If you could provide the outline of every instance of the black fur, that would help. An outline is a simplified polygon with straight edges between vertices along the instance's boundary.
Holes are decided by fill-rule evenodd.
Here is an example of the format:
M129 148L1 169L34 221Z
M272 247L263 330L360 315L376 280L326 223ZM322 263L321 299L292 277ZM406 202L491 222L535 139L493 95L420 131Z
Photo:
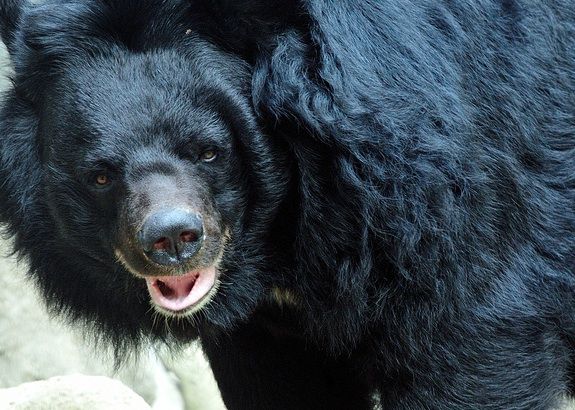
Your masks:
M569 0L534 2L520 0L410 1L164 1L52 1L40 6L14 7L14 2L1 2L2 36L8 41L16 69L13 89L7 94L0 118L0 185L1 216L16 239L16 249L31 260L31 268L52 307L95 325L121 348L151 335L171 343L199 334L229 409L369 408L379 402L384 409L549 409L570 392L575 334L575 5ZM113 259L109 243L117 230L117 212L92 203L71 175L82 166L85 140L99 147L99 155L127 158L134 149L156 137L163 141L146 155L183 165L176 141L182 138L182 122L203 123L198 106L218 111L231 130L230 162L220 166L218 177L191 175L192 182L206 185L207 198L231 229L231 243L224 253L221 288L212 303L188 321L153 322L143 284ZM76 112L77 94L100 95L92 111ZM135 133L148 120L142 112L156 116L166 127ZM114 81L126 65L133 88ZM100 134L76 126L74 121L98 124ZM117 129L131 133L131 138L111 138ZM124 116L106 115L106 103ZM121 181L128 170L120 166Z

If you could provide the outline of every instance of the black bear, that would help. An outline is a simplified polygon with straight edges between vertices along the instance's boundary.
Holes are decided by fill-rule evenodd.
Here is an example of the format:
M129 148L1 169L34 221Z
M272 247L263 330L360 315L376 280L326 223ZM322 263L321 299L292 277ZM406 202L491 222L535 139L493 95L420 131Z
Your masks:
M572 391L575 333L575 4L570 0L353 1L305 0L49 0L33 5L17 0L0 1L1 33L14 63L13 87L5 94L0 118L0 216L51 308L112 341L119 355L152 339L176 346L198 337L212 366L226 405L231 409L551 409Z

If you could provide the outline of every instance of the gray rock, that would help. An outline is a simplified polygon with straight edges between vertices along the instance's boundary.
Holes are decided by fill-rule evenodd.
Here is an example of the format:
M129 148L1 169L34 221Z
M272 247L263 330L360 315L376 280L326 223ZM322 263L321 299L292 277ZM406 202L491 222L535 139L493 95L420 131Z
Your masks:
M43 381L25 383L17 387L0 390L0 408L8 410L119 410L123 409L136 410L151 410L150 406L139 396L119 381L100 376L92 376L72 375L70 376L56 377Z

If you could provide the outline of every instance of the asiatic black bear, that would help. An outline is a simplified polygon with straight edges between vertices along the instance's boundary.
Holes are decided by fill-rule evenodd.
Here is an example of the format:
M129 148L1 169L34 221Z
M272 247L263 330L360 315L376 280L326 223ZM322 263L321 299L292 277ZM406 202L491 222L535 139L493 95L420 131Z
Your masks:
M0 1L1 31L15 65L13 87L6 93L0 115L0 215L52 308L107 336L122 351L150 338L178 344L200 337L229 409L415 409L551 409L571 390L575 328L575 5L571 0L352 1L48 0L37 5Z

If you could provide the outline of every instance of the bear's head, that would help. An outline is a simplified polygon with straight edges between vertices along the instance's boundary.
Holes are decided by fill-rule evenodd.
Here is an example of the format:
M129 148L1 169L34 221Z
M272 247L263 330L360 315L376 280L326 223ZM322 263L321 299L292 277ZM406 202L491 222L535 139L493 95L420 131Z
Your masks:
M25 6L19 2L6 2L0 13L5 22L3 32L15 69L12 88L6 93L0 115L0 215L15 239L16 250L29 259L30 271L54 309L103 328L115 340L138 340L144 333L164 337L170 333L186 338L195 336L196 328L187 324L203 320L224 327L251 313L267 287L260 272L266 267L266 238L288 186L288 169L280 143L265 137L258 128L250 100L250 66L198 34L193 25L202 13L192 12L190 2L173 0L140 3L127 1L97 2L65 1ZM156 315L164 315L167 320L155 320Z

